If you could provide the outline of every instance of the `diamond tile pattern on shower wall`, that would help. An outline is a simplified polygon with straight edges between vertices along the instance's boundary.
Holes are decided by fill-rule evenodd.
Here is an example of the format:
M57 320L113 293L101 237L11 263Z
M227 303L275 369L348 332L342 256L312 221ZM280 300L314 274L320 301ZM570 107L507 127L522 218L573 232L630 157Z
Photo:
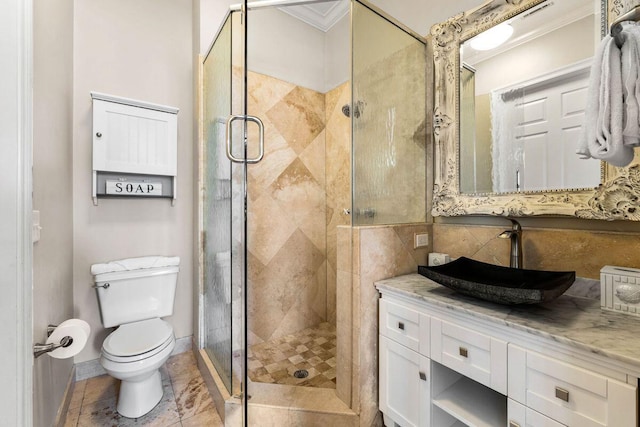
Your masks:
M336 182L327 173L326 101L327 95L251 71L248 76L249 113L261 117L265 128L265 155L262 161L248 168L248 299L250 344L272 340L329 320L328 314L335 318L335 233L326 228L335 209L329 205L326 182ZM348 121L343 115L342 125L345 130L341 136L349 142ZM334 108L337 100L343 98L334 93L331 98ZM349 93L342 84L340 93Z
M322 323L316 326L273 340L250 346L248 353L248 366L249 376L252 381L257 382L316 387L336 389L336 331L334 326L328 323ZM305 378L296 378L293 373L302 369L307 370L309 375Z

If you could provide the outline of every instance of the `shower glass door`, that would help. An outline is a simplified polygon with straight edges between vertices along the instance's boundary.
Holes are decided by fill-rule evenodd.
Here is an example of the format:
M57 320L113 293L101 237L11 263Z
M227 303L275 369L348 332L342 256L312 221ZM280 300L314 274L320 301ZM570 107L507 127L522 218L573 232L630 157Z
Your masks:
M202 288L200 333L201 343L230 395L236 398L241 404L241 410L226 414L226 425L237 427L248 425L246 406L246 253L246 199L247 165L258 161L259 155L254 154L254 144L259 138L251 139L246 135L260 124L258 120L246 116L246 17L240 10L229 14L203 63L203 87L202 208L201 214L202 244Z

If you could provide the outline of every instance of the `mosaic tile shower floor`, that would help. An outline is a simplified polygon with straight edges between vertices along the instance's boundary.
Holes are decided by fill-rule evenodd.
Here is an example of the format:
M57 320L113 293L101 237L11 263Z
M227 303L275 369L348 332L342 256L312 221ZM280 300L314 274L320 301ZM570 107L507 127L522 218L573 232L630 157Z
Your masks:
M197 367L194 355L190 351L171 357L161 369L164 392L162 400L151 412L137 419L131 419L120 416L115 409L119 388L119 381L107 375L100 376L77 382L74 391L64 426L69 427L113 427L136 426L171 427L222 427L223 423L213 404L203 379Z
M249 378L254 382L270 383L336 389L336 327L328 323L322 323L317 326L305 329L290 335L251 346L248 352L248 364ZM300 370L306 370L309 375L304 378L296 378L293 373Z

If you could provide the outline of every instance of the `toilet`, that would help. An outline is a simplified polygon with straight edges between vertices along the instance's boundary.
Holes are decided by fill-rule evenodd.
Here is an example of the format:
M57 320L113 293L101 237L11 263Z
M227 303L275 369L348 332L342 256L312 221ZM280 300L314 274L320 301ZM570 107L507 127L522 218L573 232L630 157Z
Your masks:
M161 318L173 314L175 292L179 267L179 257L150 257L132 258L92 265L91 270L95 283L103 326L107 328L118 327L103 341L100 363L109 375L121 381L119 396L117 404L117 412L126 418L138 418L151 411L160 401L163 395L162 381L159 369L166 362L175 346L175 337L172 326Z

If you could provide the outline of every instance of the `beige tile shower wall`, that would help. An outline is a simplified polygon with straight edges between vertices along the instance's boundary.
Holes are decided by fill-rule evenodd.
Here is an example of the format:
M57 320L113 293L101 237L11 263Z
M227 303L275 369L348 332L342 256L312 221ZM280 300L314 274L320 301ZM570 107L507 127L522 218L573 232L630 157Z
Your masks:
M407 224L399 225L360 227L340 227L338 232L339 252L338 279L338 299L340 320L337 326L338 351L337 356L337 393L360 417L360 426L378 426L383 424L379 418L377 393L378 387L378 303L379 295L374 286L375 281L395 276L417 272L417 266L426 264L430 247L414 249L414 233L431 233L431 224ZM347 249L351 241L351 252ZM345 259L351 255L351 260Z
M326 320L327 305L327 261L325 167L325 98L324 94L251 71L248 79L249 95L249 113L261 117L265 127L265 155L262 161L249 167L248 186L248 244L249 316L250 344L283 336Z
M640 268L640 232L617 232L559 229L531 228L525 227L523 233L524 268L531 269L576 271L577 276L596 279L600 278L600 269L605 265L613 265ZM485 262L509 266L509 240L496 238L498 234L509 227L474 225L433 224L433 247L435 252L449 253L452 258L464 256Z
M325 136L326 140L326 199L327 207L326 211L327 237L327 321L336 324L336 276L338 268L337 249L337 230L339 226L350 225L351 221L350 215L345 213L345 209L351 209L351 133L350 119L342 113L342 107L350 103L351 94L350 85L348 81L327 93L325 98L326 118Z

